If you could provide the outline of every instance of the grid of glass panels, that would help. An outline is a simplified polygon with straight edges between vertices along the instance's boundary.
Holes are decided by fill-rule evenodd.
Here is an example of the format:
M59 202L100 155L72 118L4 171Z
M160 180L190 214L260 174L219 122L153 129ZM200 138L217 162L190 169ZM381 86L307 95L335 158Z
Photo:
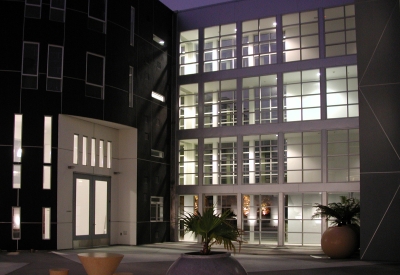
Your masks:
M285 133L284 137L285 141L285 183L304 182L321 182L321 137L320 132L304 132L300 133Z
M209 27L204 29L204 72L209 72L221 70L225 70L232 69L236 68L236 24L236 23Z
M242 197L242 213L243 217L242 222L242 228L244 232L243 239L247 244L277 244L278 240L278 195L274 194L257 195L249 194L244 194Z
M192 140L181 140L179 143L179 185L198 185L198 142L197 138Z
M320 218L316 218L312 219L312 215L316 212L314 207L315 203L321 203L321 194L317 193L306 193L302 194L285 194L285 244L312 245L320 245L321 237L321 231L322 227Z
M243 125L252 124L259 124L274 123L278 122L278 110L277 87L277 74L272 75L268 75L257 77L244 78L242 84L242 121Z
M232 211L234 213L233 214L237 215L238 213L237 196L235 195L205 195L204 198L204 209L206 209L213 208L215 213L218 214L222 213L228 210ZM233 219L236 221L236 218Z
M286 14L282 16L283 44L283 62L288 62L319 58L319 49L318 26L318 10L310 11L298 13Z
M208 82L204 83L204 127L206 128L224 126L232 126L236 125L237 121L236 94L236 80L226 80L222 81L218 81Z
M198 84L187 84L179 86L179 129L193 129L198 128Z
M327 68L326 71L326 82L327 104L327 119L346 117L358 117L359 114L358 109L358 88L357 69L357 65L353 65L351 66L346 66Z
M283 90L284 104L283 108L284 116L284 121L288 122L291 121L316 120L321 118L320 105L321 107L320 94L320 72L318 68L313 70L309 70L293 72L288 72L283 74Z
M199 204L198 198L199 199L198 195L180 195L179 198L179 218L178 216L179 224L179 241L196 241L194 234L190 233L185 234L184 229L183 219L184 215L192 213L196 213L199 209L198 203Z
M180 33L180 56L179 60L180 68L179 75L185 75L194 74L198 73L198 44L199 34L197 29L193 30L185 31Z
M203 169L204 176L203 179L204 180L203 184L207 185L228 184L236 184L237 172L237 141L236 137L226 137L222 138L208 138L204 139Z
M325 47L326 57L339 56L344 55L357 54L356 45L355 15L354 5L349 5L347 6L343 6L326 9L324 10L325 28Z
M334 130L328 131L328 182L339 182L360 181L360 168L359 145L359 129L350 129L348 130Z
M274 134L272 135L266 135L244 136L243 139L243 184L259 184L278 183L278 135Z
M248 67L277 63L277 58L276 27L277 23L275 17L270 17L257 20L246 21L242 23L242 67Z

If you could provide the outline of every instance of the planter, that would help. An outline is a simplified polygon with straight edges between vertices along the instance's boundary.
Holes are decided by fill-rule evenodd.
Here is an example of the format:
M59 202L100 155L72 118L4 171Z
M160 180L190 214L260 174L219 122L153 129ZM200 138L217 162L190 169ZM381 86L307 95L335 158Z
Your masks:
M321 247L324 253L331 258L335 259L344 258L348 258L356 251L358 242L357 238L357 234L355 232L351 227L347 226L337 226L335 227L329 227L323 234L321 240Z
M187 253L183 254L171 265L166 274L167 275L185 275L189 274L204 275L247 275L247 273L240 263L227 252L215 252L210 255L201 255L198 253Z

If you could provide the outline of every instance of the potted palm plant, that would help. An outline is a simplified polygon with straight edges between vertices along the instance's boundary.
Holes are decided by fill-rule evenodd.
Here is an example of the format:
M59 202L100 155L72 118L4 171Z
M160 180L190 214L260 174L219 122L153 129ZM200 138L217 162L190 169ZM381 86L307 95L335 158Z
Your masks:
M211 247L215 244L223 244L224 248L236 252L234 242L239 243L239 249L242 242L241 238L242 233L232 221L234 214L231 210L224 211L222 214L215 214L213 208L207 208L202 214L197 211L194 213L187 213L182 217L185 233L193 233L195 237L201 236L202 247L200 251L182 254L171 266L167 272L166 275L195 274L199 275L218 274L224 274L228 275L232 274L243 275L247 273L237 260L233 258L229 252L212 252Z
M327 229L323 234L321 240L321 247L324 253L331 258L346 258L352 255L359 247L359 236L360 214L360 204L359 200L352 198L348 198L344 196L341 196L341 202L330 203L327 205L316 204L316 211L312 218L324 217L328 221L330 221L332 226Z

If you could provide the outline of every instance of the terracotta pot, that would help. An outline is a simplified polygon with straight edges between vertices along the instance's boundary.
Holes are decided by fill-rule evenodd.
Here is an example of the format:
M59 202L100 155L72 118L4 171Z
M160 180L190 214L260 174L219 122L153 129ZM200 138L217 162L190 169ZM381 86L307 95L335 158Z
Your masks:
M321 246L324 253L331 258L336 259L350 257L354 253L357 248L357 235L351 227L347 226L337 226L335 227L331 227L326 230L323 234L321 240Z
M183 254L171 265L166 274L167 275L185 275L189 274L204 275L247 275L247 273L240 263L236 259L232 257L230 253L224 252L220 253L216 252L210 255L201 255L198 253L189 253Z

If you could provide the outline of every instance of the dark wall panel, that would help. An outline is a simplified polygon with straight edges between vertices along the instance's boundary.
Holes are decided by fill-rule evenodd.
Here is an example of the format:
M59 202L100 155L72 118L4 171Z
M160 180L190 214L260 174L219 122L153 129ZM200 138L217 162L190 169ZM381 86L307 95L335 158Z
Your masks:
M397 233L400 229L399 213L400 205L400 176L400 95L400 76L399 72L400 56L400 13L398 0L382 0L378 1L356 0L357 52L359 87L359 107L361 178L360 184L361 196L361 246L360 257L364 260L375 260L396 261L400 260L398 244L400 240Z

